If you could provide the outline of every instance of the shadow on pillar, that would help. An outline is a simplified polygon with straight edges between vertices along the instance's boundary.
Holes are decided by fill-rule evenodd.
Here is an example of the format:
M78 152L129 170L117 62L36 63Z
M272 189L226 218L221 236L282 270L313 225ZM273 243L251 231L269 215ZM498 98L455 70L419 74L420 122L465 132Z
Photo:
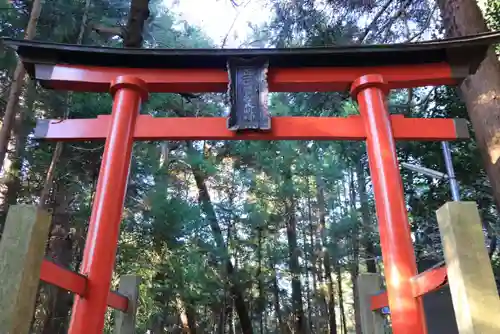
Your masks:
M459 334L456 322L455 314L452 302L450 291L448 285L446 285L438 290L427 294L423 296L424 305L424 309L428 331L428 334ZM433 267L437 262L433 260L423 260L418 262L418 269L420 273Z

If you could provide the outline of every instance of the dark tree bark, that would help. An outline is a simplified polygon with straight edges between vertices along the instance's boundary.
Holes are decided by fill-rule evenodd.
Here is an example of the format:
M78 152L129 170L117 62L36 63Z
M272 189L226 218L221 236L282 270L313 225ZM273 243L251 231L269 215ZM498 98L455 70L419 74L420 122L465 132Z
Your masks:
M259 328L259 333L262 334L264 333L264 325L263 316L265 312L265 305L264 280L264 276L262 272L262 242L263 238L262 233L262 227L259 226L257 231L258 235L258 246L257 250L258 254L258 267L257 271L258 285L259 296L258 297L257 308Z
M356 165L356 172L358 180L358 191L360 203L361 218L365 229L371 227L372 223L371 224L370 212L367 193L366 190L366 181L364 169L364 164L361 160ZM366 256L366 260L367 272L372 273L377 273L375 254L375 250L374 243L370 236L372 231L363 230L363 237L362 241L364 246Z
M312 302L311 285L310 272L309 268L311 263L310 260L311 256L309 255L309 251L307 247L308 240L305 228L303 232L304 256L305 268L305 272L306 280L305 278L306 292L306 299L308 319L308 331L311 332L313 331L313 323Z
M351 234L352 250L352 263L350 266L351 277L352 283L354 312L355 318L355 326L357 334L362 334L361 323L361 318L360 309L358 303L358 297L357 278L359 274L359 256L360 240L359 235L360 231L359 226L360 226L359 222L357 218L355 218ZM350 168L349 173L349 199L347 204L350 205L351 212L356 212L356 191L354 175L354 168Z
M28 135L31 129L31 124L28 122L33 112L33 108L36 97L36 85L32 82L30 82L24 95L26 103L24 108L15 107L21 111L16 112L15 124L12 131L13 137L12 143L13 145L11 152L7 155L9 156L10 166L4 170L2 181L5 187L5 191L3 194L3 204L0 210L0 216L5 217L10 206L16 204L21 190L21 168L25 155L25 149ZM0 219L0 232L2 229L2 223L5 219Z
M125 48L139 48L142 46L143 40L144 25L150 14L149 7L149 0L132 0L127 24L123 38L123 44Z
M488 53L486 58L482 63L476 73L465 80L460 87L475 134L476 140L484 161L484 165L492 187L497 207L500 211L500 139L498 135L500 127L500 118L497 113L500 108L500 64L493 48ZM441 13L447 37L456 37L480 33L489 31L476 0L437 0Z
M3 168L4 161L8 149L8 145L12 130L15 125L16 114L18 111L19 98L21 94L24 82L24 79L26 71L20 59L17 64L14 72L7 102L0 130L0 169ZM25 32L25 39L30 40L34 38L36 34L36 29L42 6L42 0L36 0L32 2L29 20Z
M338 263L336 267L336 271L338 290L338 296L340 315L341 327L341 331L343 334L347 334L348 333L347 328L345 311L344 304L343 294L342 277L341 268L339 264Z
M334 283L332 277L330 255L327 248L326 227L326 220L324 188L323 182L320 177L317 177L317 200L319 211L319 222L321 229L321 233L322 251L323 259L324 273L326 277L328 289L328 309L329 331L330 334L337 334L337 330L335 306Z
M46 256L52 261L58 265L65 268L70 268L73 258L73 236L70 226L70 215L68 211L69 205L72 198L67 188L56 190L55 201L52 203L53 213L50 235L47 245ZM46 302L45 307L46 312L42 334L64 334L67 330L68 318L72 303L72 295L66 291L58 287L50 285L45 285Z
M288 328L284 322L283 319L280 304L279 291L279 287L277 278L276 261L272 255L270 258L270 267L274 274L272 277L272 290L274 298L273 303L276 320L276 333L280 333L287 334L289 333ZM269 251L267 252L270 254L272 253Z
M286 194L285 205L286 226L289 256L289 267L292 278L292 310L294 319L294 325L296 332L301 334L306 333L306 324L302 299L302 288L300 278L301 273L299 261L299 249L297 243L297 230L296 207L296 200L294 190L290 165L287 165L284 174L284 178L285 182L284 186Z
M179 296L177 296L176 301L176 305L179 312L179 316L181 324L182 333L187 334L197 334L196 326L196 313L192 306L188 303L185 303L183 299Z

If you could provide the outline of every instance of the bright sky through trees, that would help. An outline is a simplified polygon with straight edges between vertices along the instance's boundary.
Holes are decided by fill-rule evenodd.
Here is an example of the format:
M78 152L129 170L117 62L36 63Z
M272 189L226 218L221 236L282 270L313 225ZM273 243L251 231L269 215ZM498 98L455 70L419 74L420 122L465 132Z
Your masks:
M239 5L235 7L230 0L166 0L169 8L190 24L200 27L219 47L227 34L228 36L226 43L224 47L239 47L250 31L247 23L258 24L263 23L269 18L271 11L265 8L266 2L263 0L234 0Z

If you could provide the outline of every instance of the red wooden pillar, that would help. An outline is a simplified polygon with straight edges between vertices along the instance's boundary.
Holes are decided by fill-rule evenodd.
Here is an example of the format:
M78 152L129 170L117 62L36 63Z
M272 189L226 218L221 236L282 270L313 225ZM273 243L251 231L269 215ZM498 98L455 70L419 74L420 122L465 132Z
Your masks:
M352 85L351 94L357 99L367 134L367 148L370 169L375 198L387 290L393 330L393 334L427 334L422 299L413 297L410 279L417 274L416 261L410 231L401 177L398 165L391 123L385 101L386 93L386 84L381 75L366 75L357 79Z
M127 182L129 173L135 123L140 110L141 102L147 99L148 94L146 84L138 78L129 76L119 76L111 85L110 93L114 95L112 118L105 146L87 238L80 272L88 278L87 291L83 297L75 296L69 334L102 334L104 326L104 319L114 266L116 252Z

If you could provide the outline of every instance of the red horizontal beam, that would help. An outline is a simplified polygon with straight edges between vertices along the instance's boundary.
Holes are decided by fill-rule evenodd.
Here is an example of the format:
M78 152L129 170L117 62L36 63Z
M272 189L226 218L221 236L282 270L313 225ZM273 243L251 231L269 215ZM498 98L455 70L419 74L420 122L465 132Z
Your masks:
M42 81L46 87L65 90L104 92L109 91L110 84L117 76L126 75L132 75L140 78L146 82L150 92L226 92L228 84L228 72L220 69L157 69L133 68L90 67L71 65L57 65L35 64L35 77ZM403 88L457 84L457 80L454 76L449 63L433 63L431 64L414 64L406 66L401 65L395 66L361 67L354 68L346 67L325 68L321 67L291 68L270 68L268 72L269 91L280 92L307 92L346 91L358 77L368 74L379 74L383 76L390 88Z
M114 291L110 291L107 298L107 305L112 308L115 309L119 310L123 312L127 312L128 310L128 297L125 296L119 293Z
M445 266L426 271L414 277L412 281L413 294L416 298L438 289L442 287L447 281L447 271Z
M420 297L428 293L436 290L440 288L446 284L447 280L447 274L446 267L441 267L426 271L416 276L412 279L412 283L413 295L415 298ZM379 294L371 296L371 310L377 310L382 308L388 306L388 298L387 293L385 291Z
M228 130L226 126L227 118L210 117L198 118L194 117L178 118L155 118L148 115L138 116L134 139L138 141L143 140L305 140L366 140L366 133L361 116L339 117L273 117L271 131L238 133ZM425 141L452 140L469 137L466 122L462 119L442 119L406 118L401 115L393 115L391 118L395 140L420 140ZM47 120L39 120L35 132L35 137L41 139L65 141L70 140L94 140L107 138L111 116L99 116L93 119Z
M40 280L59 287L63 289L79 295L84 296L86 292L87 278L80 274L64 268L48 260L43 260L40 272ZM128 308L128 298L114 291L110 291L107 301L108 306L125 312Z
M59 287L63 289L82 296L84 295L86 290L87 278L84 276L62 267L48 260L44 260L41 267L40 274L40 280L45 282Z

